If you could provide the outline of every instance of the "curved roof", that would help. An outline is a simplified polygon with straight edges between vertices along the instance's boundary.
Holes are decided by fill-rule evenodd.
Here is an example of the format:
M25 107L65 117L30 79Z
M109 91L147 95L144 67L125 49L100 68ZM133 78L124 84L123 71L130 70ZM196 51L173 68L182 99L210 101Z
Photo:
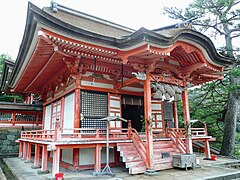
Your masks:
M189 64L198 63L192 59L196 58L201 60L203 56L207 60L209 64L217 68L220 67L224 69L230 66L234 63L234 60L227 57L222 56L218 54L211 40L206 36L199 32L190 29L182 28L177 28L157 31L156 29L152 31L144 28L134 31L134 30L105 20L70 9L60 5L55 6L53 10L49 8L40 9L33 4L29 3L25 30L22 42L16 62L12 78L10 84L13 89L26 70L26 68L31 58L34 54L38 54L42 40L38 39L39 36L38 31L50 32L47 35L47 41L49 46L57 46L65 48L59 44L56 44L58 38L65 42L72 44L77 44L77 42L94 46L92 49L101 47L113 52L115 61L122 61L122 54L132 56L132 59L142 57L146 57L150 55L149 52L154 52L149 47L151 46L160 50L171 51L170 59L175 58L177 54L180 59L177 63L181 65L184 68L183 64ZM143 45L147 45L146 51L142 51L135 54L131 54L132 50L141 48ZM185 50L175 44L182 44L185 43L187 48ZM187 62L180 62L186 58L190 59ZM194 46L193 50L188 49L189 45ZM200 51L194 54L190 54L191 52L197 50ZM48 49L51 53L45 59L49 58L53 50ZM185 51L185 54L179 54L179 51ZM54 38L54 33L59 34ZM42 66L47 62L42 62Z
M10 60L4 60L3 68L2 71L1 78L0 91L3 92L7 92L8 88L9 81L13 70L14 64L14 62Z

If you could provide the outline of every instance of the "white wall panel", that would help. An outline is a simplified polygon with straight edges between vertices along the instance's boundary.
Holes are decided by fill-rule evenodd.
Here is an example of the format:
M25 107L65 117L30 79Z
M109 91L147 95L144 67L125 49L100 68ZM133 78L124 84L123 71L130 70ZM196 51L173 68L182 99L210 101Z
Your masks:
M44 126L44 130L49 130L50 129L51 117L51 104L47 106L46 107L45 113Z
M65 97L64 108L64 114L63 125L63 129L73 129L74 127L74 100L75 96L74 98L74 93L72 93L70 94ZM74 131L70 130L65 130L62 132L67 133L71 133Z
M94 148L82 148L84 149L80 149L79 152L79 165L89 165L94 164Z
M67 163L72 164L73 156L73 149L62 149L62 161Z
M104 146L101 150L101 163L106 163L106 149ZM109 153L109 162L114 162L114 149L111 147L110 146Z

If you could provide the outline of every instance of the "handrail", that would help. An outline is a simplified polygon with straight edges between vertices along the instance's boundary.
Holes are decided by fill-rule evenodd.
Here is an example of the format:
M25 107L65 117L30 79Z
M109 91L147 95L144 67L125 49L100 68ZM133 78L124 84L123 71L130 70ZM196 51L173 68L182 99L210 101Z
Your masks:
M147 156L146 155L146 147L145 145L139 136L138 132L133 128L131 128L132 132L132 140L135 147L139 153L145 164L146 165L148 165L149 160Z
M82 139L82 140L86 139L97 140L106 140L106 128L97 129L91 128L73 128L59 129L55 128L57 129L45 130L25 131L21 131L21 138L26 139L40 139L44 141L45 140L49 141L50 138L54 141L74 140L78 140ZM131 133L129 133L129 129L125 128L110 128L109 134L110 140L125 139L131 139ZM65 132L68 131L70 132Z
M182 129L178 128L167 128L167 133L170 138L172 141L177 147L181 152L182 153L186 153L186 145L179 135L179 131L182 135Z

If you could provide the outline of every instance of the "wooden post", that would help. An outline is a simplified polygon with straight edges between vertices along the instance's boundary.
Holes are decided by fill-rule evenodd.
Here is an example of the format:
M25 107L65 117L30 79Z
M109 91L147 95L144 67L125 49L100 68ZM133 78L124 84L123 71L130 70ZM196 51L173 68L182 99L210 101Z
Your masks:
M57 147L56 150L53 151L53 156L52 171L52 176L55 177L55 174L58 173L59 173L59 169L60 159L60 149L61 148Z
M75 93L75 97L74 112L74 128L80 128L80 76L78 75L76 75L76 82Z
M37 144L35 144L35 152L34 163L33 168L40 168L39 162L40 156L40 146Z
M131 139L132 133L132 127L131 120L128 120L128 139Z
M19 158L23 158L23 142L21 141L19 141L20 145L19 146Z
M13 112L12 125L13 126L15 126L16 116L16 112L14 110Z
M42 163L41 170L42 172L46 172L47 170L47 166L48 156L47 145L43 145L42 150Z
M207 160L208 159L212 158L211 157L210 150L209 141L207 140L205 140L204 145L205 145L205 149L204 149Z
M174 122L174 126L175 128L179 128L178 123L178 113L177 106L177 102L173 102L173 108Z
M153 147L153 138L152 127L151 106L151 92L150 79L150 75L148 72L146 75L146 79L144 83L144 106L145 124L146 142L146 151L147 167L148 169L153 170L154 168L154 164Z
M192 142L191 136L191 132L190 115L189 106L188 95L188 91L187 89L183 91L182 96L183 112L184 121L184 125L186 128L186 153L193 153ZM185 88L186 86L186 81L184 84Z
M94 156L95 160L94 169L95 173L97 173L101 172L101 148L100 144L96 144L95 151L95 158Z
M23 142L23 157L22 155L23 160L26 160L27 156L27 142Z
M31 161L31 154L32 144L30 143L28 143L27 148L27 156L26 161L29 162Z
M73 167L75 171L78 167L79 165L79 148L73 148Z

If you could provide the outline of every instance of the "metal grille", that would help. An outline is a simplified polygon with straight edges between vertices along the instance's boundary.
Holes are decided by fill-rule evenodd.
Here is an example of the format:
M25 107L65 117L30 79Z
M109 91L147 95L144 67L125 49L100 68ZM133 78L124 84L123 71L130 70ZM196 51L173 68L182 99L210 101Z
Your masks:
M84 128L106 128L106 122L104 121L98 120L107 116L108 116L108 102L107 94L105 94L93 92L82 91L81 94L81 113L83 114L84 118L81 122L81 127Z

